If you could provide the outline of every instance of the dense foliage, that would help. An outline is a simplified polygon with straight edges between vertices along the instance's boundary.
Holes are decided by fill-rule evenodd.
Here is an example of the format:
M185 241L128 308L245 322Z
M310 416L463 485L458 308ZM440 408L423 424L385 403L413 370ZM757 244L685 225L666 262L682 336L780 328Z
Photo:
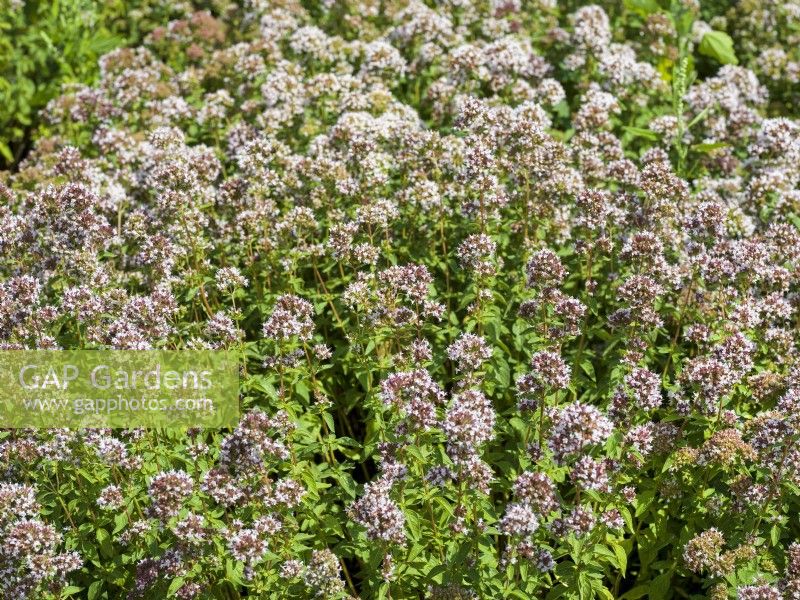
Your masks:
M191 15L199 2L174 2L162 0L105 0L101 2L90 0L0 0L0 168L12 166L23 156L38 128L38 112L52 99L60 94L63 86L75 83L92 83L98 75L98 57L121 45L138 43L143 36L157 27L168 25L170 20ZM226 11L222 0L214 8L218 11Z
M149 33L140 46L111 51L100 59L97 85L75 85L45 107L43 133L17 171L0 176L0 334L4 348L229 348L242 353L241 423L232 430L0 430L0 596L11 598L625 598L800 598L800 363L796 362L800 329L800 149L797 104L799 2L740 2L734 6L641 0L590 5L521 0L275 2L255 0L225 14L198 12Z

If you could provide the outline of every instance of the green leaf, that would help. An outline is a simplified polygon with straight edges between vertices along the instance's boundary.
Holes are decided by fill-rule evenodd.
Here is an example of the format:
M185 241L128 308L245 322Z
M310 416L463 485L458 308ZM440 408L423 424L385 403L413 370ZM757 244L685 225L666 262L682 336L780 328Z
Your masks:
M115 527L112 533L113 534L119 533L128 523L128 516L127 512L122 512L118 514L114 517Z
M621 600L636 600L643 597L647 596L651 588L647 585L641 585L633 588L621 596Z
M671 570L657 576L657 577L652 580L648 598L651 600L661 600L668 597L671 591L670 583L672 576L672 572Z
M103 584L103 581L94 581L89 587L87 592L87 596L88 600L96 600L100 595Z
M14 158L12 153L9 147L6 142L0 140L0 153L6 160L9 163L13 162Z
M581 362L581 367L584 372L589 378L591 381L596 382L596 376L595 371L593 365L591 361L587 359Z
M686 129L690 129L698 123L705 118L709 111L709 107L707 107L699 113L687 124Z
M694 151L702 153L708 153L714 150L722 148L729 146L729 144L722 142L717 142L713 143L703 143L692 145L691 148Z
M97 537L97 541L100 546L100 551L106 556L110 556L114 553L111 547L111 537L106 530L101 528L95 532L95 537Z
M495 370L495 374L496 380L503 388L509 387L511 378L510 375L510 371L508 363L504 360L498 360L496 364Z
M61 596L64 597L73 595L83 591L84 588L76 586L71 585L66 587L61 590Z
M585 571L580 571L578 575L578 586L579 596L580 600L590 600L594 597L591 584Z
M101 528L96 530L96 538L99 544L100 550L104 556L109 557L113 555L113 549L111 543L111 536L105 529Z
M297 394L301 397L308 403L310 396L310 391L304 382L300 381L295 386L295 390Z
M624 548L617 544L613 544L612 548L619 564L621 574L624 578L626 572L627 564L627 554Z
M641 137L647 139L651 141L659 141L659 135L653 131L648 129L644 128L629 126L624 126L623 129L634 137Z
M660 10L660 6L656 0L624 0L624 6L629 10L637 13L645 17Z
M323 412L322 417L330 433L335 433L335 426L333 416L328 412Z
M184 581L184 577L177 577L173 579L168 589L167 594L168 596L172 596L176 594L179 589L183 586Z
M226 574L226 579L235 585L241 585L245 583L242 577L243 570L243 566L239 563L235 563L231 560L225 560Z
M600 598L604 600L614 600L614 596L606 587L601 584L597 585L593 585L593 589Z
M706 33L703 37L699 46L698 50L700 54L714 59L721 64L738 64L738 60L735 54L733 46L733 41L727 33L720 31L714 30Z
M780 538L780 529L777 524L773 525L770 531L770 539L773 546L777 546L779 542Z
M652 490L645 490L638 496L634 502L634 504L636 507L635 516L641 516L647 509L650 504L653 500L655 496L655 492Z

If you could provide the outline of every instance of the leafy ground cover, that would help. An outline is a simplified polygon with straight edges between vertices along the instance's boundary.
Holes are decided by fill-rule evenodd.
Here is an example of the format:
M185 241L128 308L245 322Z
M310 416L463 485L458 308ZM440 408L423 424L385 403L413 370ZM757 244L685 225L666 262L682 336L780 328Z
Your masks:
M39 111L52 99L60 94L64 86L76 83L93 83L98 77L98 57L117 47L139 43L144 35L161 26L167 26L170 20L191 15L200 3L141 0L130 1L114 0L95 2L88 0L3 0L0 4L0 168L12 168L27 152L39 128ZM219 2L213 8L224 15L227 4Z
M0 332L3 348L232 349L241 354L241 422L234 430L0 430L0 596L11 598L603 598L800 598L800 366L797 361L800 149L797 120L800 4L793 2L696 3L637 0L590 5L520 0L283 2L252 1L239 7L193 12L99 58L97 83L74 84L46 104L34 146L13 172L0 173Z

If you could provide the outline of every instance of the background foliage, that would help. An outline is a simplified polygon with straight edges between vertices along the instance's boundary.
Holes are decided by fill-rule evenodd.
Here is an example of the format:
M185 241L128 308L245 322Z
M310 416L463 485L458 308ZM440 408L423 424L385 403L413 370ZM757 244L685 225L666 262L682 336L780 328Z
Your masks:
M0 161L0 167L10 167L20 159L29 147L38 125L38 113L51 99L61 93L63 85L73 83L91 83L97 79L99 57L116 47L138 43L144 35L156 27L166 25L170 19L191 13L194 8L204 8L203 4L141 0L112 0L100 2L89 0L60 0L48 1L26 0L4 0L0 5Z

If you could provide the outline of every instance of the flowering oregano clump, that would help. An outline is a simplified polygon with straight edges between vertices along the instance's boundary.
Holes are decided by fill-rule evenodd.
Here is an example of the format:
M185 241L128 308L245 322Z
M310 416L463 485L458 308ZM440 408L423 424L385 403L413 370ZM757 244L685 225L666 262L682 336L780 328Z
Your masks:
M578 598L800 598L800 293L800 126L798 118L798 2L566 2L512 0L284 2L222 0L155 29L140 46L103 55L96 84L67 86L42 114L45 122L17 170L0 173L0 343L3 349L230 350L239 358L241 419L232 429L0 429L0 596L23 598Z

